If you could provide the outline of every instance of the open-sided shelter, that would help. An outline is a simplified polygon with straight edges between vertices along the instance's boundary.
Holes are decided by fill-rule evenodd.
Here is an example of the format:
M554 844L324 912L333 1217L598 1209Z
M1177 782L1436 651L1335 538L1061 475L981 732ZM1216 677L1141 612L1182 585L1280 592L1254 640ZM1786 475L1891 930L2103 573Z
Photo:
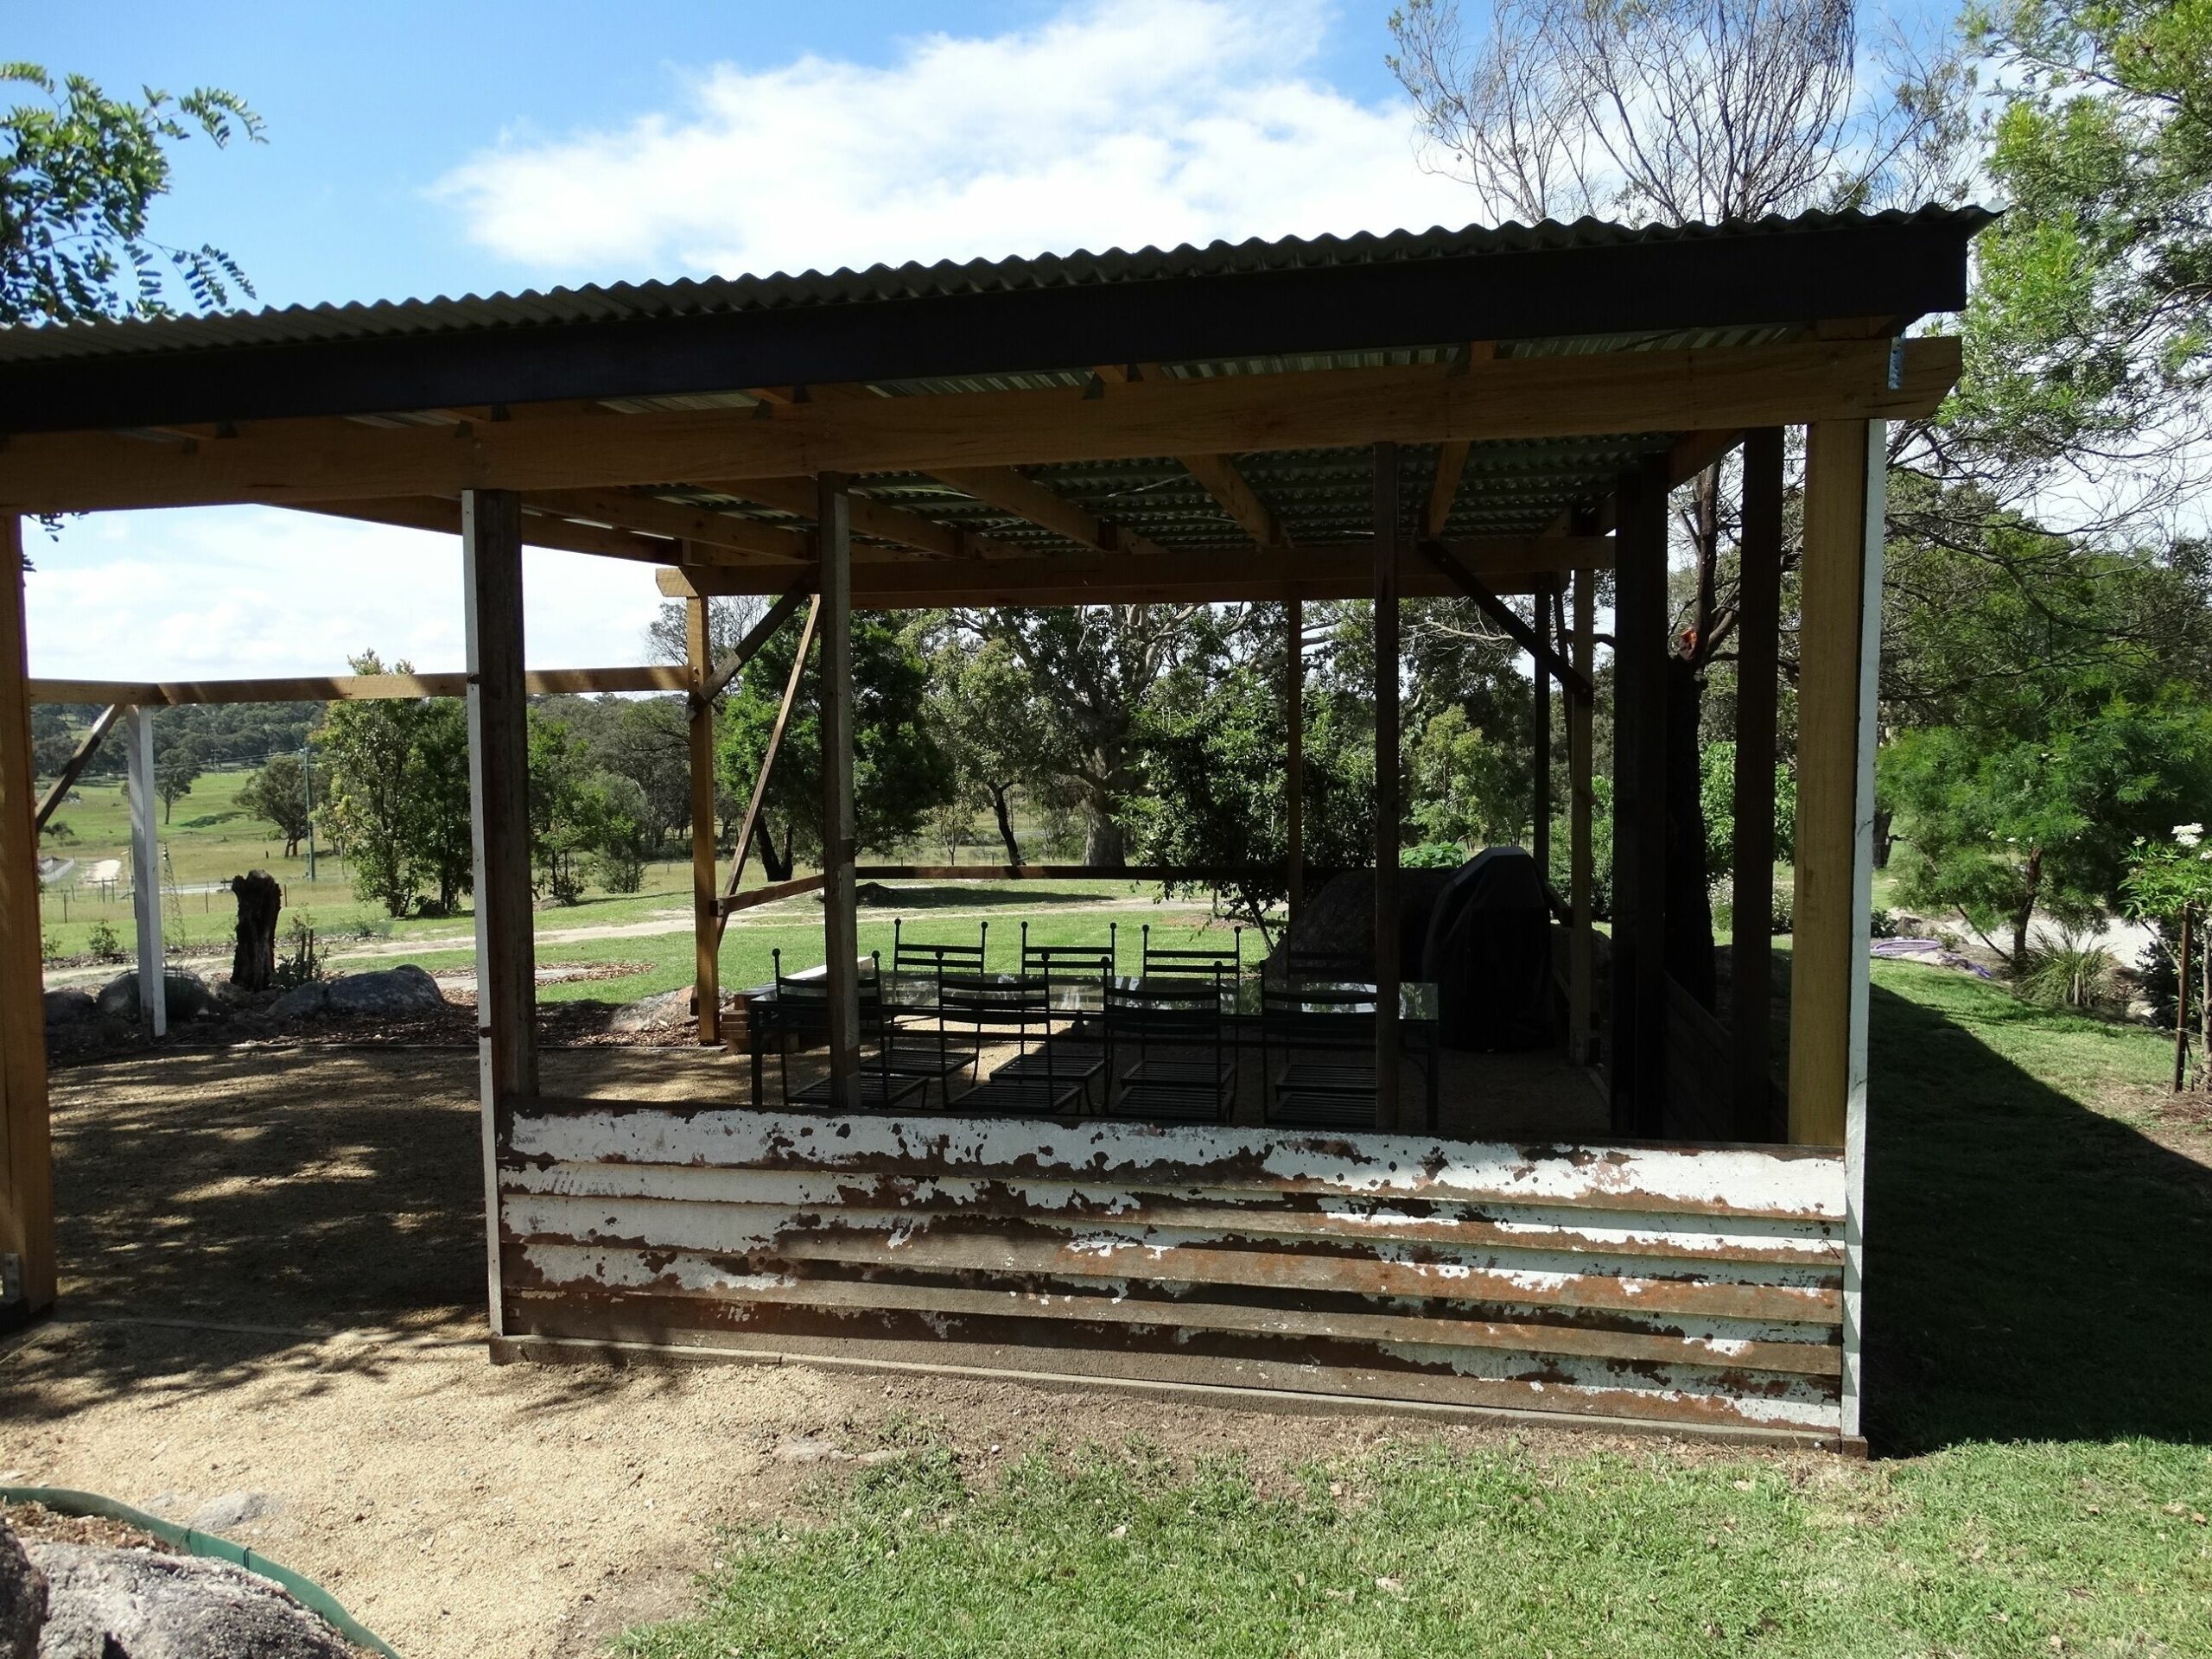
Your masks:
M27 676L20 571L27 516L243 501L451 532L465 569L490 1330L496 1353L715 1349L1576 1414L1851 1444L1858 1438L1872 772L1885 422L1930 415L1959 372L1958 342L1909 330L1964 303L1972 209L1671 229L1544 225L12 329L0 333L0 507L8 524L0 611L0 1047L6 1091L0 1238L18 1312L50 1306L55 1292L28 704L35 696L141 706L199 696L408 695L442 684L188 687L35 684ZM715 1035L716 939L735 897L712 844L711 696L735 666L709 659L704 602L716 594L777 595L767 626L805 626L821 639L830 1077L852 1088L857 1037L849 620L855 608L1371 597L1376 609L1378 1105L1371 1133L765 1109L758 1102L552 1099L540 1089L533 1035L521 549L528 543L642 562L690 607L702 1035ZM1402 595L1472 594L1531 651L1540 709L1563 686L1572 791L1568 1058L1605 1065L1615 1134L1605 1144L1516 1147L1436 1138L1395 1096L1397 607ZM1793 995L1781 1114L1765 1033L1770 767L1738 772L1736 1007L1724 1029L1668 973L1665 677L1669 489L1740 443L1745 457L1741 755L1772 750L1785 427L1804 428ZM1617 645L1615 890L1607 1007L1592 995L1589 793L1595 582L1611 573ZM1295 720L1287 803L1299 887ZM1499 594L1560 594L1523 622Z

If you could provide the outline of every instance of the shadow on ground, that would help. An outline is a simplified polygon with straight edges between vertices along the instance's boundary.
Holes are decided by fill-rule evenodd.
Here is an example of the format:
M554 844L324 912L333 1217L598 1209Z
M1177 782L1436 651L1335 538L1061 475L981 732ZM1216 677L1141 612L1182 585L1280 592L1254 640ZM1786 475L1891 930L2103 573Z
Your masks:
M1878 1450L1906 1455L1964 1440L2147 1437L2189 1443L2212 1440L2212 1169L2025 1072L1961 1020L1877 985L1872 993L1866 1274L1868 1432Z

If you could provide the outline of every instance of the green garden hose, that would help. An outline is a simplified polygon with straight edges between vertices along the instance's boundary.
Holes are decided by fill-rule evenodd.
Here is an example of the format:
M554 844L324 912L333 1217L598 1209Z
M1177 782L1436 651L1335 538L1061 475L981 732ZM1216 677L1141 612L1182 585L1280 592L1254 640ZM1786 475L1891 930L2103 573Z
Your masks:
M196 1556L227 1561L276 1584L356 1645L391 1659L399 1659L397 1651L353 1618L329 1593L308 1579L229 1540L153 1516L113 1499L67 1489L0 1485L0 1502L14 1503L35 1503L63 1516L99 1516L127 1523Z

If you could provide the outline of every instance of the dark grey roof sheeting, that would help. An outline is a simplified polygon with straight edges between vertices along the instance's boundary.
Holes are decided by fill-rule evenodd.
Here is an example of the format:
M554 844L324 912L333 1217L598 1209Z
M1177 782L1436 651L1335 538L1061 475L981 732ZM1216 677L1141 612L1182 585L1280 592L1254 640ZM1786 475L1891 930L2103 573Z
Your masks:
M307 306L156 319L0 327L0 363L47 361L134 353L365 340L566 323L603 323L1133 283L1169 279L1433 261L1522 252L1575 251L1713 241L1759 241L1861 225L1943 226L1970 235L1993 217L1983 208L1930 207L1877 214L1813 213L1745 224L1628 227L1587 218L1575 221L1288 238L973 261L873 266L866 270L586 286L457 298Z

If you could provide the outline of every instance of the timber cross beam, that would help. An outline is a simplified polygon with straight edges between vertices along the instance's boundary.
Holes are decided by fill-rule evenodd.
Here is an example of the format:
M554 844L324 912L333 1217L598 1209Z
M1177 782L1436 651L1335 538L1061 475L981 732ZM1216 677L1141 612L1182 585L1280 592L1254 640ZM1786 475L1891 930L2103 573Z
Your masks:
M1502 601L1498 595L1468 569L1449 547L1439 542L1425 541L1419 544L1421 555L1452 580L1454 585L1535 660L1541 672L1554 677L1575 697L1588 702L1595 692L1591 679L1558 653L1552 645Z

